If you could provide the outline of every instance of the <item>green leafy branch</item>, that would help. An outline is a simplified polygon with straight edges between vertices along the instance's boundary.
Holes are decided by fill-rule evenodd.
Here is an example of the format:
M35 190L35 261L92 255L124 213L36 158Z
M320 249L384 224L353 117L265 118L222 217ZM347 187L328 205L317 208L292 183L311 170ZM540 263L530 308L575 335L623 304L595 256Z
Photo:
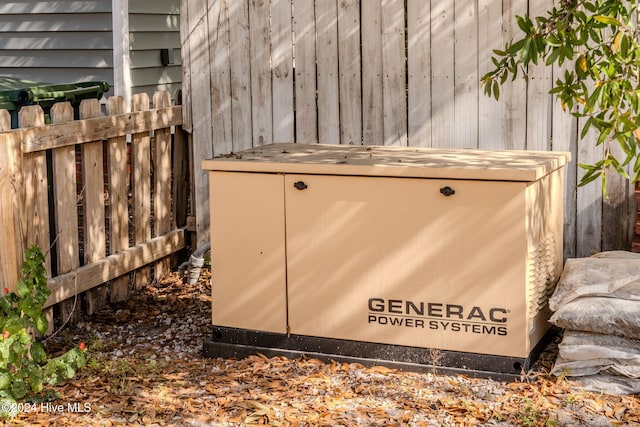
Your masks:
M572 62L574 67L566 67L563 75L556 80L550 92L558 98L563 109L582 119L581 140L592 128L597 134L596 145L604 147L602 158L594 164L578 164L585 172L578 185L585 185L601 176L604 189L606 184L606 172L612 169L629 180L626 168L630 164L633 171L632 182L636 182L640 177L640 160L638 142L640 138L640 117L637 112L640 101L640 47L638 43L637 12L635 1L609 0L588 1L584 0L561 0L557 6L548 11L546 15L532 18L527 15L515 17L523 36L519 39L508 41L502 50L496 49L492 58L494 69L486 73L481 79L485 94L499 99L500 87L510 78L514 81L521 72L526 79L529 64L551 66L556 63L560 67L566 62ZM612 149L613 142L618 144L625 156L617 158Z

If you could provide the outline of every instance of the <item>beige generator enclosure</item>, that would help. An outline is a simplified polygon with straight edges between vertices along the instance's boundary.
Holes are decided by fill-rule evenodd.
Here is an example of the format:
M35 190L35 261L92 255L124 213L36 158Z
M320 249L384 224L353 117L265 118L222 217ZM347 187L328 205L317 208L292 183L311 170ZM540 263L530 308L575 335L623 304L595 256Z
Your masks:
M203 168L209 170L214 338L205 343L205 353L212 356L236 356L256 352L294 355L305 354L339 360L355 360L418 369L424 367L456 370L481 375L517 375L527 369L549 327L547 301L562 270L564 167L570 154L557 152L454 150L369 146L275 144L204 161Z

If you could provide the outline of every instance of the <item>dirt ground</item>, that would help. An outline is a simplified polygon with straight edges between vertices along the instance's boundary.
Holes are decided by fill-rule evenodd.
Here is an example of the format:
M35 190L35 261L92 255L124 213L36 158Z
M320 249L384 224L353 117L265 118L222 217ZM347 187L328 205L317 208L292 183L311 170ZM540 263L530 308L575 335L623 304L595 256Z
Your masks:
M187 285L174 273L160 283L152 285L125 303L104 309L74 326L63 329L46 342L51 356L83 341L88 344L88 363L73 380L56 389L60 397L53 402L24 403L18 416L5 425L52 426L105 426L128 425L185 426L233 426L256 425L291 426L579 426L640 425L640 400L633 396L617 396L589 393L564 379L546 374L555 359L555 345L549 346L536 366L534 381L505 383L483 379L397 371L382 367L366 368L358 364L326 363L312 359L289 360L282 357L253 356L243 360L207 359L201 356L202 343L211 333L211 305L209 275L206 270L196 285Z

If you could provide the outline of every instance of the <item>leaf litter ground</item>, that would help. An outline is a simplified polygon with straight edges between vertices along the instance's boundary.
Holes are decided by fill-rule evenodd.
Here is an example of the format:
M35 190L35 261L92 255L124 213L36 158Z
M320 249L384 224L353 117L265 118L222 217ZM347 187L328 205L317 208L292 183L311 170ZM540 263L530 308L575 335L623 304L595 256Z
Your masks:
M614 396L584 392L573 383L547 375L557 353L557 341L549 345L534 368L535 380L506 383L484 379L398 371L382 367L367 368L358 364L326 363L314 359L254 356L242 360L202 358L202 345L212 332L211 319L210 275L205 271L196 285L186 285L174 272L161 282L151 285L128 301L104 309L74 326L65 328L46 343L52 355L82 341L88 342L89 362L72 381L57 389L61 398L51 403L26 406L8 425L51 426L116 426L120 425L231 426L257 425L292 426L584 426L640 425L640 400L633 396Z

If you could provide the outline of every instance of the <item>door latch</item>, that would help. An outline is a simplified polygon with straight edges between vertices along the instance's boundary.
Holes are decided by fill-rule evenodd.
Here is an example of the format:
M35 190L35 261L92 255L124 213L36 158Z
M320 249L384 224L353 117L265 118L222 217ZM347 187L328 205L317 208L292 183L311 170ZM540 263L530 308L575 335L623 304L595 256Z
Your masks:
M448 186L447 186L440 188L440 193L447 197L452 195L455 194L455 190Z
M298 181L294 183L294 187L299 190L303 190L309 187L307 185L305 182L301 181Z

